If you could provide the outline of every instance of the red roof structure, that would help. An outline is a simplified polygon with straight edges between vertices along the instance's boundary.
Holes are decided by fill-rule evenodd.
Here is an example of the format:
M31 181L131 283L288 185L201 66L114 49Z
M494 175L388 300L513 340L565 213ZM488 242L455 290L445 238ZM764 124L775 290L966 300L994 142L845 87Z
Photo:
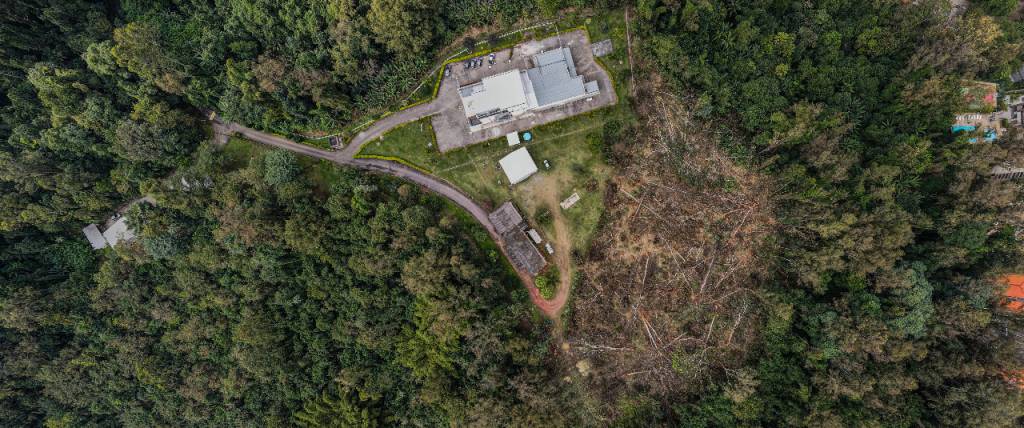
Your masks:
M1004 293L1004 306L1013 311L1019 311L1024 310L1024 275L1018 274L1012 274L1004 277L1003 280L1007 283L1008 287Z
M1024 310L1024 275L1018 274L1010 274L1001 279L1007 284L1007 288L1004 293L1003 306L1012 311L1017 312ZM1024 370L1015 370L1004 373L1004 376L1007 381L1021 389L1024 389Z

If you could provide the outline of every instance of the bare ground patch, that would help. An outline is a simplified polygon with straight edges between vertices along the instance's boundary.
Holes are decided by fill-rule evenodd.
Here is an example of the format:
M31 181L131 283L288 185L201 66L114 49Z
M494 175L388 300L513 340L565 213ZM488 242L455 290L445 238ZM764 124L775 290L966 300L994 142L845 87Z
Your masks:
M758 284L766 274L775 222L772 216L771 190L766 179L734 161L719 146L713 127L694 118L688 107L694 102L654 89L648 91L646 105L639 106L641 121L636 142L616 149L627 152L625 164L612 179L606 194L607 220L595 239L589 259L580 267L583 279L575 294L569 332L572 359L585 362L596 391L613 399L627 388L635 388L659 397L667 393L694 392L712 376L734 376L756 337L759 323Z

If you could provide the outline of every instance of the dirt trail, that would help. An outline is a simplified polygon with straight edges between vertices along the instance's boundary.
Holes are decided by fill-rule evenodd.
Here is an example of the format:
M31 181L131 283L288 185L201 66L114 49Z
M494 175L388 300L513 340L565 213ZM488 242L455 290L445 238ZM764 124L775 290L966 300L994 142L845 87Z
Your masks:
M572 266L571 251L572 241L569 230L568 221L564 216L559 205L559 195L554 191L560 186L548 185L542 185L537 188L536 195L548 209L551 214L555 237L548 237L556 251L552 258L559 271L560 282L554 298L545 301L553 311L553 317L557 317L565 305L570 294L572 283ZM551 180L558 180L553 176L544 178Z
M353 167L372 172L389 175L415 183L432 192L453 202L463 208L479 222L498 245L504 255L508 258L505 242L488 218L487 211L459 189L441 179L395 162L373 159L354 159L348 154L324 150L301 144L276 135L270 134L246 127L236 123L221 121L215 113L210 115L217 137L224 140L231 135L241 135L254 142L272 146L300 154L333 162L345 166ZM548 301L543 299L529 274L516 270L517 274L529 293L532 303L545 315L557 321L558 314L565 302L565 295L559 303L558 299Z

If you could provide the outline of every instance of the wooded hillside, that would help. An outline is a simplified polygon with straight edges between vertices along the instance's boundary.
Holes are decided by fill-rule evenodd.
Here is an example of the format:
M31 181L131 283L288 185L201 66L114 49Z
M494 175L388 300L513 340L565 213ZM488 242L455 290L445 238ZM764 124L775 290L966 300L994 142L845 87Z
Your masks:
M991 144L949 132L955 114L964 110L963 79L995 81L1002 91L1024 89L1009 78L1024 63L1024 23L1015 1L985 0L951 11L948 1L606 0L453 0L113 1L9 0L0 17L0 426L96 426L1013 426L1024 413L1017 377L1024 366L1021 315L1002 306L1003 274L1021 271L1021 182L992 178L994 165L1024 165L1024 133L1014 129ZM546 20L574 19L608 11L630 17L628 67L634 96L621 97L640 117L638 128L611 121L588 138L615 168L597 245L582 257L563 329L538 315L488 236L463 213L413 186L233 140L223 147L212 145L206 112L274 134L327 134L399 107L434 66L473 37ZM126 212L137 239L113 249L93 251L80 231L144 195L153 199Z

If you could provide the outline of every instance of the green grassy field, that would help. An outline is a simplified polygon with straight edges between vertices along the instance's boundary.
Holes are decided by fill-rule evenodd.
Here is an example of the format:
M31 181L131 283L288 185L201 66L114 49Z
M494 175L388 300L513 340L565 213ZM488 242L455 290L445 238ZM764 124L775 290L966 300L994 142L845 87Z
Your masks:
M516 147L508 147L504 137L442 154L433 143L433 132L426 119L399 127L387 134L380 140L366 144L358 157L399 158L406 163L429 172L450 182L469 194L477 201L494 206L511 199L524 210L526 215L533 218L551 197L560 201L579 191L582 199L574 207L564 212L570 224L574 249L582 250L586 248L603 211L603 194L605 182L612 172L603 160L599 145L592 142L602 138L603 125L610 120L628 119L628 109L615 106L531 129L534 136L532 141ZM500 158L523 146L528 148L541 171L523 183L510 188L498 164ZM539 226L549 237L554 232L542 222ZM543 160L548 160L551 168L545 169Z
M582 198L575 206L562 212L569 225L572 248L581 252L587 249L604 210L603 199L605 184L612 171L605 162L601 151L606 123L617 122L627 125L634 123L635 118L626 101L628 94L629 71L624 17L621 12L586 18L584 22L593 42L611 38L614 52L597 60L612 77L620 102L616 105L531 129L533 141L509 148L503 137L445 153L438 152L429 118L398 127L377 140L366 144L356 157L376 157L396 160L438 176L457 186L478 201L493 207L512 199L547 237L554 237L553 225L544 213L554 200L561 201L577 191ZM523 183L510 187L498 164L500 158L525 144L541 171ZM543 160L549 161L550 169L544 167Z

